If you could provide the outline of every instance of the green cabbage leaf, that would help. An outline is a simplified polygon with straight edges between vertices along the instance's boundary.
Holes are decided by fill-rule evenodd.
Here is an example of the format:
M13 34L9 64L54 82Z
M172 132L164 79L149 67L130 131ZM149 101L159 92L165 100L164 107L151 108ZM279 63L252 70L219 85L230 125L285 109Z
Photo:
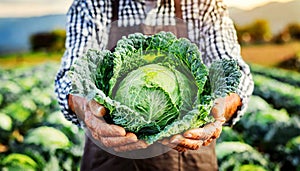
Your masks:
M132 34L119 40L114 51L104 50L100 51L91 49L82 57L76 60L69 73L72 84L71 94L81 96L90 100L94 100L103 105L109 110L109 115L105 117L107 121L124 127L127 131L134 132L140 138L151 144L156 141L182 132L192 128L200 127L214 119L209 114L215 99L236 91L240 80L241 74L236 60L230 59L225 59L215 60L209 67L204 64L200 53L197 46L185 38L178 38L170 32L161 32L151 36L138 33Z

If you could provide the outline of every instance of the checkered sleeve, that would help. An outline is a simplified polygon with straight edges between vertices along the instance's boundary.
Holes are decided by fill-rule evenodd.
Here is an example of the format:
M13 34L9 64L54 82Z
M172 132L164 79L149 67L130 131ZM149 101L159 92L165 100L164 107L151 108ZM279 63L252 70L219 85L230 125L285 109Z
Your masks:
M207 10L206 15L204 15L202 20L204 24L203 28L205 49L205 56L204 62L209 65L213 60L218 59L225 58L230 59L236 59L240 68L242 72L241 82L236 93L241 97L243 105L237 112L237 113L227 125L231 125L235 124L246 111L248 102L251 95L253 91L254 86L251 74L249 67L241 57L240 46L237 40L236 31L234 27L233 22L229 17L229 14L225 6L221 0L208 0L213 2L203 10Z
M67 14L67 20L66 31L67 35L66 42L66 49L61 61L61 65L55 79L55 92L57 96L60 108L66 119L79 126L80 124L76 114L71 111L68 104L68 95L71 89L71 82L68 78L68 72L71 66L74 61L74 59L78 57L82 41L78 41L76 36L76 32L81 32L81 36L83 31L81 26L76 28L77 25L80 26L81 18L80 20L80 15L78 9L78 2L74 1ZM82 39L84 38L83 36ZM72 45L77 45L75 46Z
M96 5L91 3L94 1L75 0L69 10L67 14L66 35L66 44L65 42L66 49L61 61L61 65L55 79L55 90L60 108L66 119L79 126L81 125L78 119L76 114L71 111L68 104L68 95L71 90L71 82L68 77L68 73L72 65L76 59L80 57L85 53L88 48L96 47L98 44L98 48L100 48L100 44L99 39L95 40L92 40L92 36L98 27L97 28L92 25L92 19L98 13L93 10Z

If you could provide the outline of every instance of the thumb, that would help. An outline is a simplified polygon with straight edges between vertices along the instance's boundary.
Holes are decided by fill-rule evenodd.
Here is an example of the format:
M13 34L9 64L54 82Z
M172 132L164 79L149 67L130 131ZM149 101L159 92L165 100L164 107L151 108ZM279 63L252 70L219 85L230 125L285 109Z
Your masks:
M235 93L231 93L230 95L226 97L226 110L224 115L227 121L228 120L236 113L236 112L238 108L238 107L242 106L242 102L240 96Z
M214 117L216 121L217 120L221 122L225 122L226 121L225 117L226 107L226 99L224 98L219 98L215 100L213 108L211 109L211 113L213 117Z
M94 116L99 117L103 117L106 113L107 112L105 107L102 105L93 100L92 99L89 103L88 101L88 105L91 111L94 115Z

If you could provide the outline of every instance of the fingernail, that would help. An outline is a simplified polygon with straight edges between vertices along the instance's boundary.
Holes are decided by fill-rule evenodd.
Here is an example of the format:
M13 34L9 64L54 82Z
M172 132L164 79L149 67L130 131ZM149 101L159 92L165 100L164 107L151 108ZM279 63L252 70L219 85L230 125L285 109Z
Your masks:
M179 139L175 138L170 141L172 143L179 143Z
M114 148L113 148L115 152L121 152L120 148L116 147Z
M148 147L147 143L143 142L142 141L139 145L139 149L144 149Z
M169 142L173 143L171 144L178 144L182 141L178 138L175 138Z
M192 138L193 137L191 133L188 133L184 135L186 138Z
M160 139L160 143L164 145L167 145L169 142L169 140L165 139L161 140Z

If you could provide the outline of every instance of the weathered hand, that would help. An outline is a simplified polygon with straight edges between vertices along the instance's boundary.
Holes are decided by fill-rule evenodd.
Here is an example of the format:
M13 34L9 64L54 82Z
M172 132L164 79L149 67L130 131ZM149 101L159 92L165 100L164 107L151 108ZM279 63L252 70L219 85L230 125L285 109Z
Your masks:
M240 97L236 93L232 93L225 97L216 99L213 107L211 111L211 115L215 118L214 122L208 124L201 128L197 128L186 131L182 135L180 134L172 136L170 139L163 139L162 143L171 147L180 152L183 152L187 150L195 150L199 149L202 145L206 146L210 144L212 140L217 138L220 136L222 129L222 125L231 118L233 114L237 111L238 107L242 105Z
M119 152L129 151L144 148L148 146L144 141L138 140L136 135L130 132L126 132L124 128L116 125L106 123L103 117L107 112L107 109L95 101L94 100L87 102L87 100L81 97L69 95L69 105L72 111L74 111L78 116L78 117L84 121L86 125L94 139L98 141L107 147L112 148L116 151Z

